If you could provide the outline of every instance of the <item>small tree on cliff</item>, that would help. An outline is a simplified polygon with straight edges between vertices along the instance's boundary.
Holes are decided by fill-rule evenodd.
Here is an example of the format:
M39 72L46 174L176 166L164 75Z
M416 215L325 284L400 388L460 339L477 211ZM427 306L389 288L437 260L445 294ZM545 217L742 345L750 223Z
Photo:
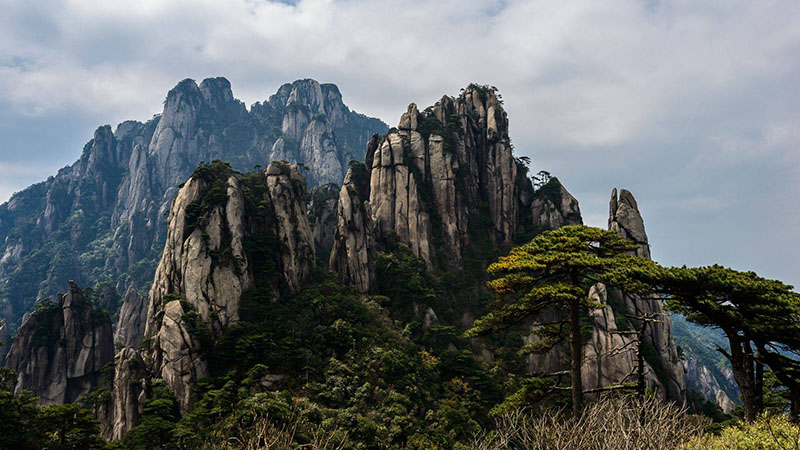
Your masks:
M633 293L644 292L647 286L639 282L619 275L623 269L638 265L641 271L655 264L650 261L630 255L638 246L610 231L579 225L563 227L557 230L542 233L527 244L517 247L488 268L489 273L497 277L488 283L488 287L504 298L489 305L489 312L474 322L473 327L466 332L467 336L476 336L500 331L550 310L568 310L570 353L570 371L573 414L579 414L582 406L583 390L581 374L583 339L581 335L581 318L589 308L594 308L598 305L588 295L589 288L597 282L607 282ZM523 352L533 350L524 347Z
M754 421L763 407L763 383L764 363L774 365L773 369L778 377L786 379L794 369L791 364L778 364L784 360L771 358L766 352L768 347L779 343L794 349L800 348L800 302L791 287L779 281L765 279L752 272L742 272L715 265L708 267L690 268L682 267L663 270L660 276L661 280L649 280L661 284L663 291L672 297L667 303L669 309L684 315L691 321L700 325L718 328L724 332L729 342L730 350L717 348L731 363L734 378L742 393L745 420Z

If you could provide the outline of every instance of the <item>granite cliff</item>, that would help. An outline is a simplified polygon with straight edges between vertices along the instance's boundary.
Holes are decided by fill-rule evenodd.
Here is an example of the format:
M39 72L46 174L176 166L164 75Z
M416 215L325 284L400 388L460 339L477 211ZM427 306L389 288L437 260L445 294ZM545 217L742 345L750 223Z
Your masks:
M508 131L508 119L496 92L486 87L470 85L456 98L446 96L422 112L412 103L400 119L398 126L383 137L374 136L368 143L364 166L351 167L339 196L339 213L330 265L363 292L369 292L374 276L368 243L395 239L404 244L432 270L457 270L461 268L464 249L478 234L500 248L513 244L516 232L529 224L520 225L520 218L530 218L530 214L519 214L531 204L524 204L521 186L532 193L529 181L517 178L522 164L514 159Z
M62 169L55 175L16 194L0 207L0 316L14 330L35 299L54 295L69 279L85 286L112 279L121 295L130 285L143 286L150 284L167 236L167 218L170 204L178 191L177 184L186 180L198 164L218 159L230 162L236 170L250 170L256 165L275 160L305 163L305 175L310 186L332 182L341 184L350 159L358 159L364 143L373 133L386 131L387 127L380 121L349 110L336 86L307 79L283 85L269 99L247 108L233 96L230 84L225 78L209 78L198 84L189 79L179 82L167 95L162 112L146 122L125 121L113 129L108 125L99 127L76 163Z
M70 403L78 401L101 383L103 368L113 360L114 353L110 319L106 313L93 307L76 284L70 283L68 292L58 294L58 302L44 301L20 327L7 355L6 365L17 373L16 391L29 390L39 397L39 402L44 405Z

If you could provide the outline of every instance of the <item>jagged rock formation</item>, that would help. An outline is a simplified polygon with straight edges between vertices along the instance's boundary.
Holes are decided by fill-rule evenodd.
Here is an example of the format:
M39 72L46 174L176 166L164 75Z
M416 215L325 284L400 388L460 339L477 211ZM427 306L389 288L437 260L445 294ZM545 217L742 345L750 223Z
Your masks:
M334 242L334 234L338 219L337 214L337 207L340 189L338 185L334 183L329 183L324 185L315 187L310 190L308 197L308 218L312 233L314 237L316 251L318 260L327 264Z
M331 253L329 267L351 282L360 293L367 293L374 282L375 270L375 244L373 238L372 224L369 201L369 190L368 169L362 165L356 165L348 171L339 195L337 207L337 223L334 236L334 246ZM376 149L378 142L378 136L373 136L368 145L368 151Z
M145 400L147 377L144 362L140 353L132 348L123 348L114 358L115 369L111 392L110 411L106 424L105 437L113 440L120 439L138 423Z
M683 371L674 342L670 315L663 308L661 301L641 298L637 296L619 294L624 298L629 313L638 317L648 316L657 318L661 322L648 324L645 331L645 340L654 347L658 360L649 362L660 366L663 377L665 392L669 398L682 400L686 398L686 388ZM616 187L612 191L609 209L609 229L631 240L641 246L634 252L636 256L650 259L650 250L642 218L635 199L629 191L622 189L618 197Z
M384 137L371 140L368 146L364 169L350 168L369 179L368 189L362 188L364 180L350 179L351 188L343 187L339 202L340 217L330 265L364 292L368 291L372 277L368 253L363 250L363 243L393 238L405 244L431 269L457 270L461 267L463 251L476 234L498 246L510 246L518 228L519 212L522 203L517 180L518 165L514 159L508 134L508 120L495 90L470 84L457 99L447 96L421 113L413 103L401 117L398 127Z
M191 80L182 81L168 93L162 113L145 122L125 121L112 130L110 126L99 127L76 163L59 171L57 175L18 193L0 207L0 281L5 287L5 297L0 298L0 315L14 330L34 299L52 295L71 278L82 285L90 285L104 278L118 280L117 291L123 293L129 285L145 285L150 282L166 239L166 213L178 190L176 185L185 180L202 161L226 160L239 170L251 170L255 165L279 159L304 162L310 184L340 183L349 162L374 132L386 132L386 124L351 111L343 104L340 92L334 85L305 80L283 85L269 100L254 104L249 110L233 96L230 84L225 78L209 78L198 84Z
M590 288L589 297L602 306L589 311L589 318L592 326L590 337L585 341L583 353L584 357L581 369L584 390L603 388L622 383L636 383L638 366L637 355L637 339L629 334L623 334L617 324L620 312L613 309L609 301L609 295L616 295L601 283ZM531 354L526 356L528 372L534 374L551 374L569 370L569 349L560 345L543 354ZM535 320L531 325L529 334L523 336L523 342L528 345L539 339L537 332L543 323L551 323L565 318L562 314L550 311ZM665 392L663 384L650 364L645 360L645 383L648 388L661 393Z
M39 402L44 405L68 403L74 402L101 383L101 371L105 365L113 360L113 344L110 319L107 314L93 308L76 283L70 283L68 293L60 294L58 303L45 304L30 317L19 329L7 357L7 366L15 370L18 376L15 391L30 390L39 397Z
M141 343L143 338L147 316L147 300L141 296L134 286L129 286L125 294L123 304L121 308L115 330L114 339L115 346L136 348Z
M578 202L564 187L557 178L553 177L543 186L535 192L530 207L533 224L540 229L544 230L548 229L553 230L568 225L578 225L583 224Z
M147 357L154 375L161 378L174 391L183 412L191 410L193 403L192 391L197 380L209 374L202 350L208 349L229 325L238 321L241 296L254 285L254 264L264 263L263 258L274 259L276 282L273 286L276 297L297 291L301 281L307 277L314 263L314 241L306 215L305 182L297 167L282 163L272 163L264 173L242 181L221 163L216 163L198 169L180 190L172 205L167 240L150 294L146 335L151 341ZM254 243L265 248L248 248L249 241ZM258 252L256 262L252 252Z
M729 361L717 350L717 346L726 350L729 344L726 336L719 330L703 327L688 321L681 315L673 314L672 318L673 334L685 374L686 387L690 390L694 390L707 400L718 405L723 411L728 412L740 401L740 391L733 377Z
M726 414L730 414L736 406L722 387L711 369L701 362L697 354L690 348L683 348L682 361L682 366L685 372L687 387L696 391L705 398L719 406ZM734 384L732 373L728 370L729 383Z

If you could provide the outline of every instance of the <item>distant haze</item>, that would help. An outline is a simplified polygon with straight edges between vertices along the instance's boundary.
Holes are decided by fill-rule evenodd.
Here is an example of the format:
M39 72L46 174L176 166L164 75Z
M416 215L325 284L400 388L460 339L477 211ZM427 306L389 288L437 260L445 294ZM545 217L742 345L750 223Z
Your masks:
M611 187L629 188L637 198L650 238L654 260L671 265L720 263L800 285L800 87L800 1L756 1L487 1L371 1L361 0L278 2L247 0L27 2L0 0L0 195L1 200L75 161L97 126L129 119L146 120L159 111L167 91L183 78L228 77L236 96L248 104L265 99L283 83L306 77L338 84L348 107L394 125L410 101L426 106L472 82L497 86L504 97L517 154L531 156L533 172L544 169L556 175L579 200L587 223L605 228Z

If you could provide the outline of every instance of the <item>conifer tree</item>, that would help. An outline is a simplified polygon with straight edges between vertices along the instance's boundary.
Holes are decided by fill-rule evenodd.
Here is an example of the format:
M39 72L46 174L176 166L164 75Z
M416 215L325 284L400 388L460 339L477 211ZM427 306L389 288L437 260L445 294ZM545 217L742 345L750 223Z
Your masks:
M731 363L734 378L742 393L745 420L752 421L757 418L763 407L763 385L764 363L775 364L774 370L779 379L790 370L790 365L784 364L778 365L781 359L771 358L766 354L768 346L781 345L800 350L800 300L791 287L779 281L762 278L753 272L742 272L716 265L707 267L689 268L685 267L665 269L661 273L661 290L670 296L667 305L670 310L684 314L688 320L700 325L718 328L724 332L729 342L730 349L717 348ZM782 367L788 368L778 376ZM649 279L654 283L659 283L658 279Z
M515 248L488 268L489 273L497 277L488 283L488 287L496 293L503 296L503 300L492 303L487 314L475 321L467 336L475 336L497 332L548 311L568 310L571 391L573 415L579 414L582 406L583 390L581 374L583 339L581 335L581 318L588 310L600 306L587 294L592 285L602 282L621 288L630 293L646 292L648 286L633 278L625 277L625 269L636 266L643 273L656 263L629 254L638 247L636 244L621 237L614 232L581 225L563 227L540 234L528 243Z

